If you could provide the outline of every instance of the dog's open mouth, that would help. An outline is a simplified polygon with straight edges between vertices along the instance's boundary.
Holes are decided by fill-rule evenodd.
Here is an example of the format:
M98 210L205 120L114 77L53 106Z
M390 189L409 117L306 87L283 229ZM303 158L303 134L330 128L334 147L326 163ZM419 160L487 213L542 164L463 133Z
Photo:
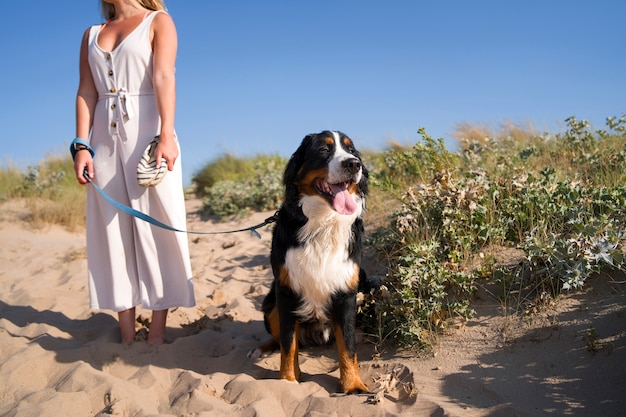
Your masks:
M351 180L336 184L330 184L322 178L316 182L316 188L318 192L329 200L334 210L343 215L349 215L354 213L357 209L357 205L353 198L352 194L349 192L349 188L352 183Z

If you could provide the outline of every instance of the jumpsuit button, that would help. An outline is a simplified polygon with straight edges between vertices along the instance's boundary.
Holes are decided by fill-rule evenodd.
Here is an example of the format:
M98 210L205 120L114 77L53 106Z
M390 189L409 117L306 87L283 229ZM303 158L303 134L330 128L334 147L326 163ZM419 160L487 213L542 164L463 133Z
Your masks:
M117 126L116 122L112 122L111 125L112 128L116 128Z
M111 110L114 110L116 108L116 104L115 103L110 106Z
M108 74L110 75L108 76L113 76L113 70L109 70Z
M115 87L111 87L109 91L112 93L115 93L116 92L116 88Z
M109 54L107 54L106 57L107 60L111 60L111 55Z

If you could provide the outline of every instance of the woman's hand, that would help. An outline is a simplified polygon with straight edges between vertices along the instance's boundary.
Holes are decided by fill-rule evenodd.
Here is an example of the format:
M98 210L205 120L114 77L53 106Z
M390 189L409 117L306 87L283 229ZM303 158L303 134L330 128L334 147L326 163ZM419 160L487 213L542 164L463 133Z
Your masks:
M161 160L165 159L167 164L168 170L171 171L173 170L175 162L179 155L179 148L176 139L174 135L165 135L161 133L159 142L157 146L156 153L156 165L157 167L161 165Z
M74 162L74 166L77 180L81 184L86 184L87 180L84 176L84 172L86 168L89 178L94 179L94 174L93 159L90 152L86 150L81 150L76 153Z

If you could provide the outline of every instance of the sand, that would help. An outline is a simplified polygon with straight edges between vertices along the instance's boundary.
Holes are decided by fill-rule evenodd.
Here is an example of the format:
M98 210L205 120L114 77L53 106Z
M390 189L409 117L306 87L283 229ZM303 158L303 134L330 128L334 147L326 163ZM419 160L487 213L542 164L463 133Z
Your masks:
M23 221L24 211L18 204L4 202L0 209L0 416L38 417L57 416L393 416L626 416L626 278L602 276L594 278L584 291L570 293L528 315L503 314L502 304L482 288L472 302L478 316L467 323L458 323L440 336L432 352L419 354L363 342L357 347L363 378L374 394L345 396L337 393L338 370L334 346L302 350L300 360L304 380L297 384L278 380L279 353L255 360L245 358L248 350L267 340L259 307L272 279L269 264L270 227L260 228L261 240L246 233L189 236L198 306L173 310L168 317L168 344L151 347L141 340L129 346L122 346L114 313L89 310L84 232L73 233L51 226L36 230ZM188 200L190 230L229 230L262 222L270 213L258 213L249 218L223 222L202 219L197 213L200 201ZM139 309L140 318L148 320L150 312Z

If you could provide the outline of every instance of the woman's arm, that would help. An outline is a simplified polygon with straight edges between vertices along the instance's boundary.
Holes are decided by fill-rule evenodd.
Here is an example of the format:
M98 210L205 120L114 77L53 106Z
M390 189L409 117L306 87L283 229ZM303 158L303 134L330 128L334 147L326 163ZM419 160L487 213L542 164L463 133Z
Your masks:
M93 121L93 117L97 100L97 93L88 61L88 46L89 28L85 33L82 40L80 52L79 71L79 85L76 98L76 137L88 140ZM87 168L90 177L94 177L93 160L90 153L86 151L79 151L76 155L74 165L77 179L81 184L85 184L86 180L83 175L84 168Z
M179 155L179 150L174 135L176 99L175 65L178 43L176 29L172 19L167 13L158 13L153 22L153 35L152 39L153 55L153 79L156 102L161 121L160 141L156 151L156 162L159 167L161 158L165 158L169 171L173 169L175 162Z

